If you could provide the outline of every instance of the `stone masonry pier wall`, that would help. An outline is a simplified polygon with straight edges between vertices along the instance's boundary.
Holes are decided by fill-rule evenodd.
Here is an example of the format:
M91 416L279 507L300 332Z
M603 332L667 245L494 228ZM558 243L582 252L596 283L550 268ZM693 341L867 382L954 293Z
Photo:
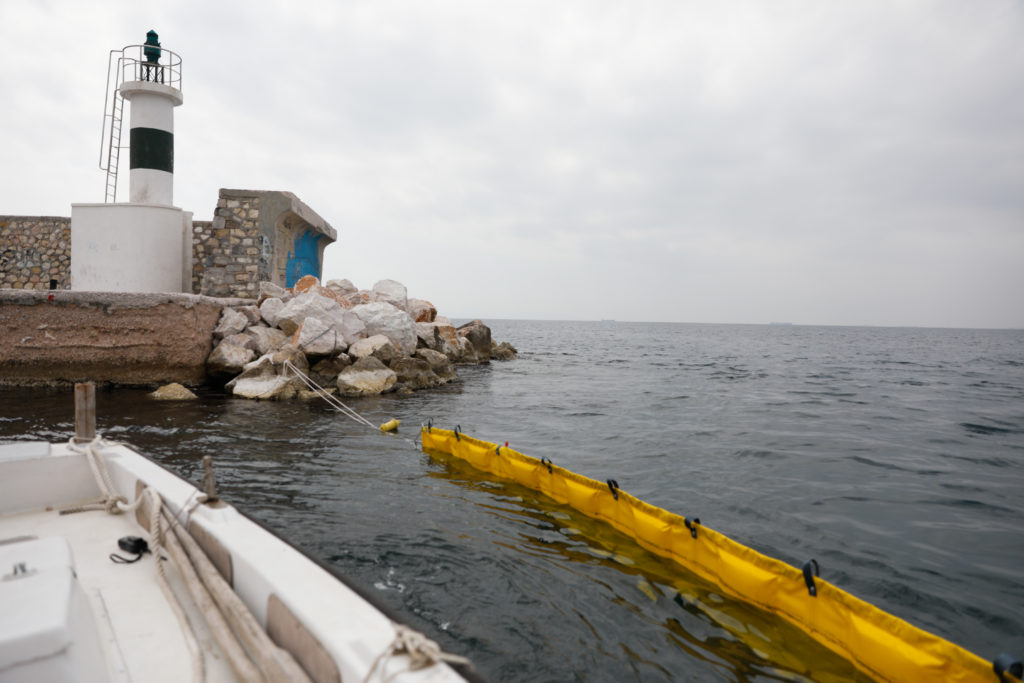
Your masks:
M222 189L213 220L209 222L193 221L193 243L192 292L211 296L238 296L255 298L258 294L260 280L269 280L269 244L258 228L262 198L259 193L244 194L236 191L229 198Z
M56 288L63 290L70 289L70 217L0 215L0 288L40 290L50 289L51 280L56 280Z

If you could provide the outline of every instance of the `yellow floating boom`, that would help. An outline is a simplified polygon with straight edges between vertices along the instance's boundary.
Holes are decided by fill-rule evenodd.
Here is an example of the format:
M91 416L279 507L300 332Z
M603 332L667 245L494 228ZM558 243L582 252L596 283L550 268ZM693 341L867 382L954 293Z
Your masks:
M810 565L801 570L757 552L699 523L646 503L619 489L613 479L605 484L510 449L453 431L427 427L421 430L422 448L456 456L479 469L536 490L632 537L645 549L675 562L719 587L724 593L781 617L876 679L892 681L980 682L1017 681L1008 672L998 676L991 663L960 647L888 613L813 575Z

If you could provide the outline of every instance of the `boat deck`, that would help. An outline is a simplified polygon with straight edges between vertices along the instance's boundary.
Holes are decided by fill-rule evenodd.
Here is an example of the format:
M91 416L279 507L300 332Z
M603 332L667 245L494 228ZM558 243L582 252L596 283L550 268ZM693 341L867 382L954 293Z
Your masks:
M178 619L158 583L156 560L151 552L133 564L117 564L110 559L111 552L131 559L131 554L120 551L117 541L124 536L147 537L147 533L130 514L112 515L101 509L62 515L55 509L0 516L0 548L13 549L13 544L4 542L21 537L64 537L70 545L75 572L91 607L114 680L187 681L192 679L192 659ZM213 638L172 562L163 562L168 582L185 610L204 655L207 681L232 681L236 679ZM0 566L0 574L7 574L12 568Z

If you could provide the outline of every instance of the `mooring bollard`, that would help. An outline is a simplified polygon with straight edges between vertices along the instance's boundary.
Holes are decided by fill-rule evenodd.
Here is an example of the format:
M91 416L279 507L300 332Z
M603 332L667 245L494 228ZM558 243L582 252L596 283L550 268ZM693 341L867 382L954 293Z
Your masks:
M91 382L75 383L75 440L90 441L95 437L96 431L95 396L95 385Z

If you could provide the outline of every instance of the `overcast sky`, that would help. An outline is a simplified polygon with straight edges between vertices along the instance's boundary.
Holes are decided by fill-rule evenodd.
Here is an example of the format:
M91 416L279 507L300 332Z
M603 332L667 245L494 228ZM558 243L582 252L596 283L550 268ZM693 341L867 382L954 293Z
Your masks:
M70 216L70 203L103 201L104 174L97 168L108 53L158 31L163 46L182 55L184 105L175 111L175 204L209 221L220 187L291 191L327 220L340 234L325 256L324 279L348 278L363 289L384 278L396 279L450 317L584 319L699 322L1024 327L1024 4L1018 0L839 1L526 1L176 2L1 0L0 214ZM125 171L119 197L128 195Z

